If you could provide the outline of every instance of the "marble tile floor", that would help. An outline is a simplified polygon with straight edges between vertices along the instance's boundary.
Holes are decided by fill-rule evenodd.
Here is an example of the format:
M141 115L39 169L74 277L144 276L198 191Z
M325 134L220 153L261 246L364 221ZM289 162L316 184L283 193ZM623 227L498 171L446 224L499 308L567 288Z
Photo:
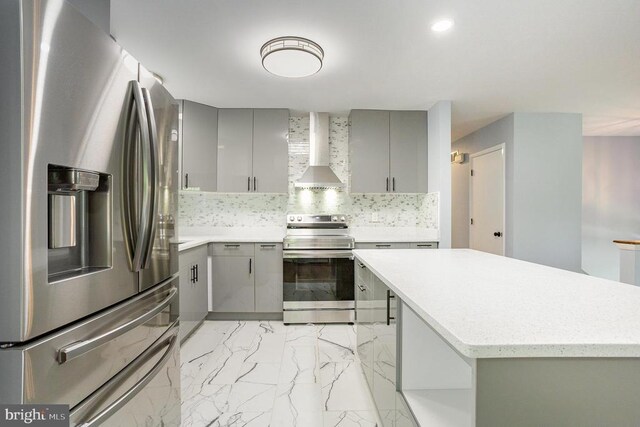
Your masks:
M355 351L356 339L354 325L285 325L278 321L206 321L184 344L181 350L182 425L186 426L313 427L341 426L376 427L376 417L366 383Z

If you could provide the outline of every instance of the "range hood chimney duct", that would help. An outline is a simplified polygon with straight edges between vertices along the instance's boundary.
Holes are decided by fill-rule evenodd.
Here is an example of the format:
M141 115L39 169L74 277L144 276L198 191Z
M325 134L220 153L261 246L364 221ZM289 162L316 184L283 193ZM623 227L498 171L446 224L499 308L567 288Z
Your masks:
M310 112L310 153L309 166L299 180L295 184L295 188L312 188L319 189L342 188L345 186L329 167L330 154L329 156L329 118L328 113L324 113Z

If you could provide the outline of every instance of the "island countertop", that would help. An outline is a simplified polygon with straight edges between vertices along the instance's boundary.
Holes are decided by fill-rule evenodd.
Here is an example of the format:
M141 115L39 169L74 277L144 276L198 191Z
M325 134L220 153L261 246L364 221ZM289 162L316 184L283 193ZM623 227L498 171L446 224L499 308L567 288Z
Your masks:
M396 249L392 250L355 250L354 255L391 289L407 305L460 353L470 358L575 357L640 357L640 288L599 278L467 249L442 249L429 251Z

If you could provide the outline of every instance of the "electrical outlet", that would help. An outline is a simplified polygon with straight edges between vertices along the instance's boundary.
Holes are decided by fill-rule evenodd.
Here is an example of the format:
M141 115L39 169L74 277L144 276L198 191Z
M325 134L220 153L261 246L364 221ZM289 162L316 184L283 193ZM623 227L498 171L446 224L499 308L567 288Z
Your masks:
M375 223L379 222L379 213L377 212L372 212L371 215L371 221L369 222Z

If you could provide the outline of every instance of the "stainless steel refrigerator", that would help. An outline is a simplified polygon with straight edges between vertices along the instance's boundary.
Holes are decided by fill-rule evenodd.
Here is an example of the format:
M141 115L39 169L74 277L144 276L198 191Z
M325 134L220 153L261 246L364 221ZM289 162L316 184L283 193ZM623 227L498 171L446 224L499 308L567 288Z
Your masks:
M177 173L178 104L157 80L118 44L63 0L4 0L0 2L0 142L0 354L0 403L70 404L72 424L107 425L180 425L178 328Z

